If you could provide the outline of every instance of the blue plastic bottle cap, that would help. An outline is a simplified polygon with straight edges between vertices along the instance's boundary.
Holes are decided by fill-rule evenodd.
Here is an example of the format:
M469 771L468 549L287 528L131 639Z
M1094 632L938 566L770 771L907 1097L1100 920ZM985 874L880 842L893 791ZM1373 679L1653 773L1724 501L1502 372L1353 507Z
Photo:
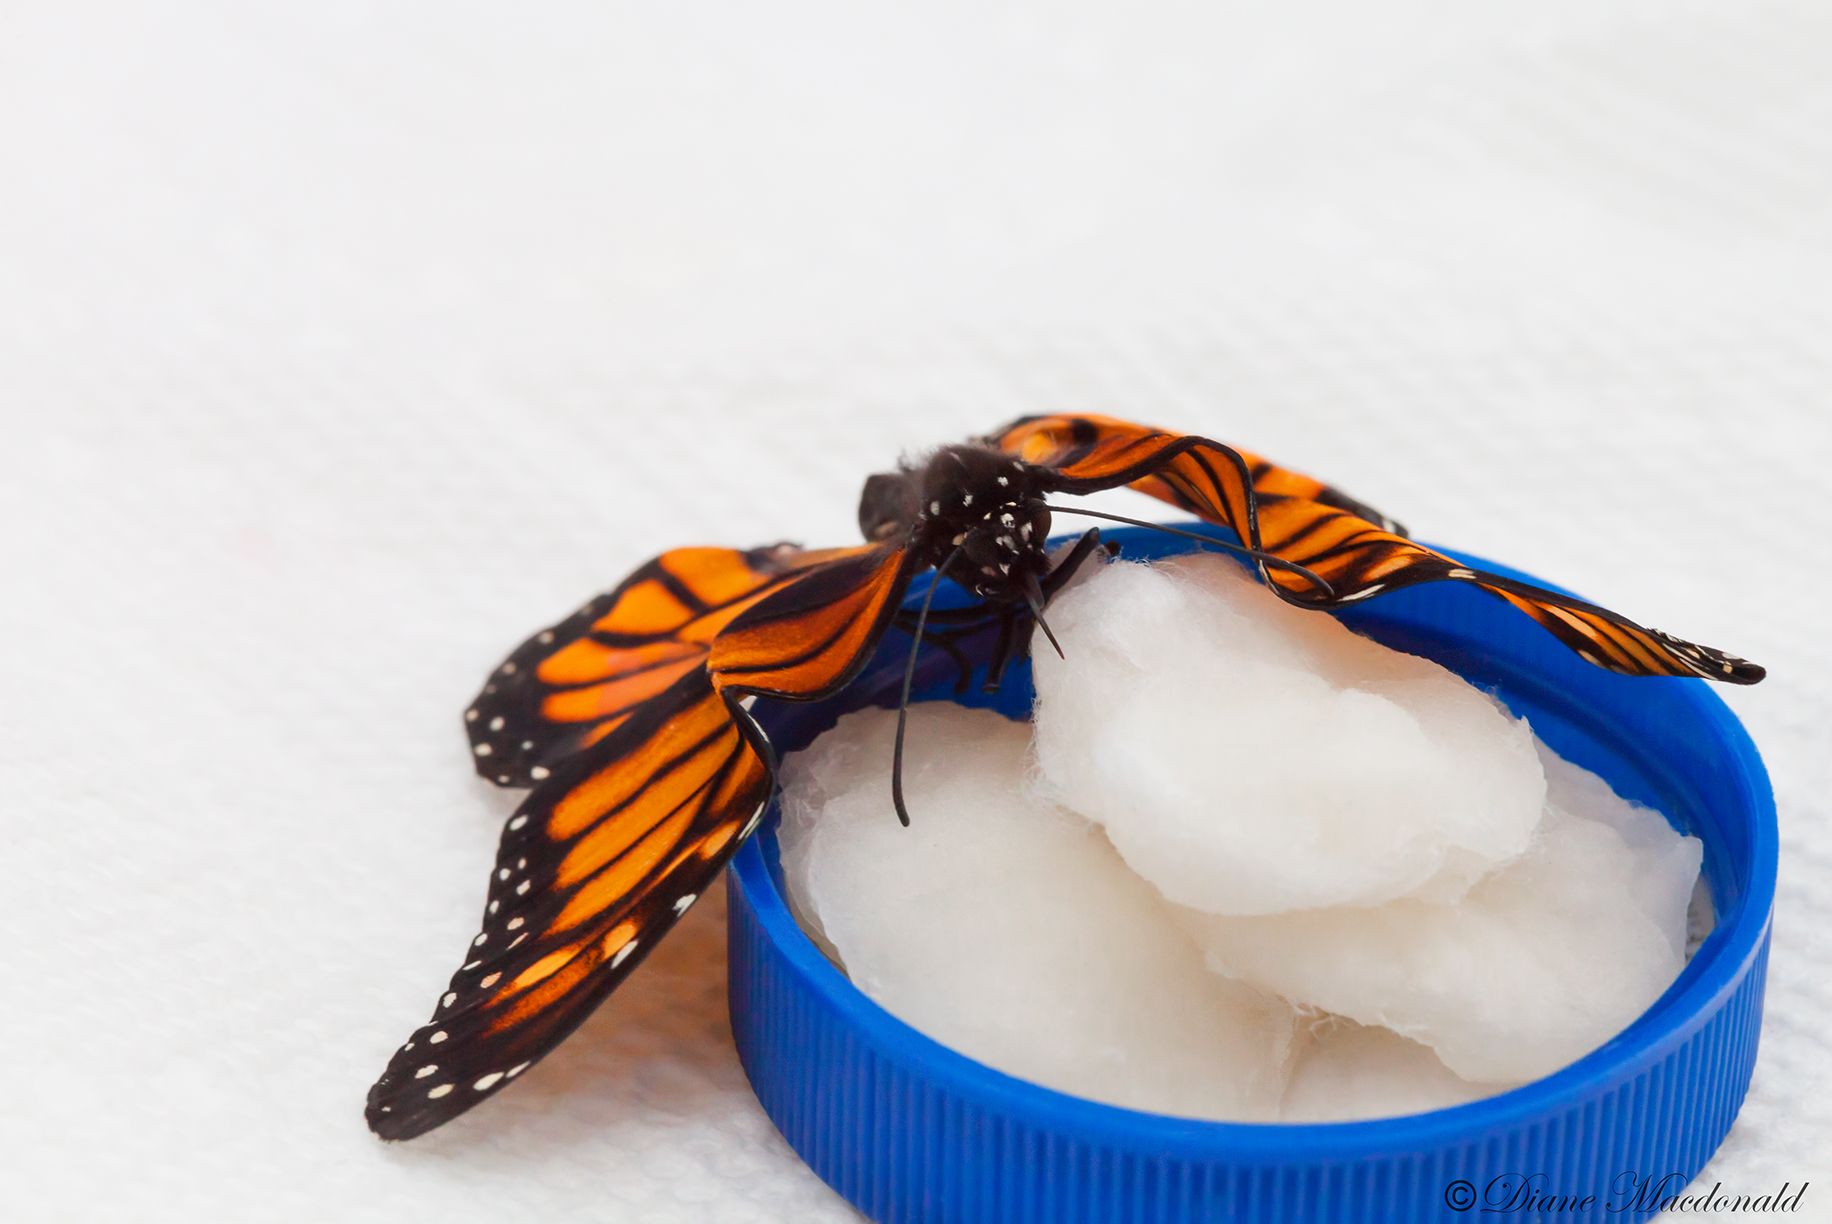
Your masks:
M1718 923L1672 987L1623 1033L1568 1068L1505 1094L1451 1109L1374 1121L1294 1125L1221 1123L1152 1115L1075 1098L994 1071L919 1034L863 996L805 936L784 904L773 816L735 859L730 896L730 1009L738 1052L764 1110L812 1169L870 1218L883 1222L962 1221L1111 1224L1124 1221L1365 1222L1473 1220L1511 1196L1516 1219L1644 1221L1696 1174L1724 1138L1742 1103L1756 1059L1777 861L1777 833L1771 787L1756 749L1727 707L1700 680L1623 678L1584 663L1522 615L1473 587L1442 582L1400 591L1340 614L1345 624L1393 646L1432 658L1499 694L1553 748L1699 837ZM780 748L800 748L850 709L893 702L908 638L893 632L858 682L830 702L758 710ZM1135 560L1169 555L1200 546L1131 528L1103 535ZM1014 670L998 699L966 698L1023 718L1030 706L1029 672ZM955 666L939 653L924 660L924 698L951 698ZM1537 578L1455 552L1463 562L1538 583Z

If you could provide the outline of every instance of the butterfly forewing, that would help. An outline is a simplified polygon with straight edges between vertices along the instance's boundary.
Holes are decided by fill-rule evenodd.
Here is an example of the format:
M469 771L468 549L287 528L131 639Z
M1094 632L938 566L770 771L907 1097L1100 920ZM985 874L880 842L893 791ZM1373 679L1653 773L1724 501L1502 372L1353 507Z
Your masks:
M502 836L481 927L428 1023L410 1036L370 1094L368 1121L385 1138L408 1138L440 1124L510 1082L582 1021L714 879L768 799L771 780L746 718L717 693L702 669L648 702L599 742L560 763L509 819Z
M989 437L989 443L1031 464L1054 471L1056 491L1080 494L1129 484L1234 530L1249 546L1256 540L1257 528L1249 467L1241 453L1215 442L1199 448L1192 445L1197 439L1101 416L1027 417Z
M1470 584L1502 599L1523 612L1587 662L1621 674L1637 676L1698 676L1734 683L1753 683L1764 677L1763 669L1733 656L1643 627L1609 610L1566 595L1469 566L1339 507L1302 497L1273 495L1259 499L1260 546L1267 552L1306 567L1331 585L1326 596L1298 574L1268 569L1266 579L1287 601L1310 607L1336 607L1425 582L1456 581Z
M989 438L992 445L1055 472L1059 490L1076 494L1125 484L1235 531L1246 544L1311 571L1330 585L1324 592L1301 574L1264 566L1260 574L1287 601L1313 608L1337 607L1424 582L1449 580L1471 583L1517 607L1590 663L1631 676L1694 675L1735 683L1753 683L1764 677L1763 669L1742 659L1641 626L1610 611L1561 594L1467 566L1409 539L1394 520L1319 481L1219 443L1104 417L1054 416L1022 419Z

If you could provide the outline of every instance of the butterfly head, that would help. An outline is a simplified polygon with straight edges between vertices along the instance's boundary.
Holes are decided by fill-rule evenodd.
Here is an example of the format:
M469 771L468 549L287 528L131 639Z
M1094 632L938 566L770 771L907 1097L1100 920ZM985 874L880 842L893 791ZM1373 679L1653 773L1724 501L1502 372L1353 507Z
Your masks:
M914 540L930 564L939 564L958 550L948 575L980 597L993 602L1019 602L1050 569L1045 547L1050 528L1050 516L1036 470L990 448L959 446L939 450L920 472Z

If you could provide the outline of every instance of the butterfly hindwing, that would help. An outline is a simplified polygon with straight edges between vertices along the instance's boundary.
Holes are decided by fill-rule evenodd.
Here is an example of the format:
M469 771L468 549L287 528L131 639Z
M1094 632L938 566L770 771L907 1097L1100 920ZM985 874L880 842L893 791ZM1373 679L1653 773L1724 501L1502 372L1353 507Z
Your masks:
M1725 653L1649 629L1593 604L1468 566L1409 539L1392 519L1320 482L1222 444L1103 417L1055 416L1022 419L989 438L992 444L1027 461L1056 471L1059 490L1078 494L1126 484L1235 531L1246 544L1311 571L1330 585L1324 593L1301 574L1261 566L1261 577L1288 602L1314 608L1338 607L1418 583L1443 580L1467 582L1509 602L1591 663L1623 674L1699 676L1734 683L1755 683L1765 674L1762 668Z
M826 696L848 681L864 662L897 609L910 578L911 558L906 550L887 545L862 548L808 570L794 581L748 607L715 640L707 666L723 690L796 700L811 700Z
M619 585L523 643L493 673L464 715L478 774L500 785L527 786L546 778L556 762L603 737L642 704L664 692L684 676L703 669L710 644L724 626L756 600L783 585L791 576L836 554L776 545L744 550L703 546L669 551L644 564Z

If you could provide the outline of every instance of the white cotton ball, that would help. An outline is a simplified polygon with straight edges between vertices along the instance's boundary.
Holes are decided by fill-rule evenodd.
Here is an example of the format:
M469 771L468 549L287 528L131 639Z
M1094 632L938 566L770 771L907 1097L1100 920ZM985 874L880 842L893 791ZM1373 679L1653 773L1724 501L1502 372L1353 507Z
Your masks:
M1688 951L1688 929L1695 906L1702 907L1709 930L1709 890L1699 903L1695 896L1702 887L1702 844L1696 837L1679 835L1659 812L1620 798L1601 777L1565 760L1541 744L1541 755L1548 782L1548 803L1581 818L1605 825L1620 838L1635 858L1636 868L1619 882L1637 908L1662 930L1673 950L1683 959Z
M1447 1066L1466 1079L1503 1084L1547 1075L1591 1051L1628 1025L1667 988L1682 967L1687 902L1699 869L1701 844L1670 829L1656 814L1634 808L1592 775L1560 762L1539 835L1525 855L1480 882L1454 904L1405 899L1370 908L1340 907L1253 918L1186 913L1215 970L1312 1007L1383 1026L1432 1047Z
M1130 866L1173 901L1214 914L1254 915L1331 905L1369 905L1417 893L1450 900L1526 847L1541 816L1545 786L1529 728L1487 695L1435 663L1388 649L1349 631L1330 615L1289 607L1228 559L1200 553L1155 566L1115 563L1059 596L1048 613L1068 658L1035 651L1035 741L1040 792L1099 823Z
M1201 954L1150 887L1129 872L1100 833L1086 822L1025 793L1028 725L936 702L911 709L904 783L913 826L901 828L891 806L888 779L895 715L878 709L851 714L805 751L784 759L781 843L785 882L804 925L814 926L853 981L879 1004L936 1040L1002 1071L1083 1097L1176 1115L1268 1121L1276 1115L1295 1017L1283 1002L1206 972Z
M1295 1048L1290 1079L1281 1109L1281 1121L1289 1123L1332 1122L1405 1115L1447 1108L1497 1094L1513 1085L1472 1083L1454 1074L1429 1048L1381 1028L1360 1025L1340 1017L1324 1016L1308 1026Z
M1716 912L1707 877L1702 872L1692 892L1686 918L1684 950L1685 957L1688 961L1695 955L1716 926Z
M1330 616L1288 608L1222 558L1189 557L1153 567L1102 566L1057 599L1049 612L1069 659L1038 651L1035 728L939 702L912 710L905 787L916 825L902 829L889 800L893 712L861 711L783 763L782 869L799 920L869 996L937 1040L1014 1075L1094 1099L1173 1114L1240 1120L1322 1121L1444 1108L1552 1072L1611 1038L1661 993L1682 968L1702 848L1592 775L1542 749L1524 723L1445 669L1351 634Z

